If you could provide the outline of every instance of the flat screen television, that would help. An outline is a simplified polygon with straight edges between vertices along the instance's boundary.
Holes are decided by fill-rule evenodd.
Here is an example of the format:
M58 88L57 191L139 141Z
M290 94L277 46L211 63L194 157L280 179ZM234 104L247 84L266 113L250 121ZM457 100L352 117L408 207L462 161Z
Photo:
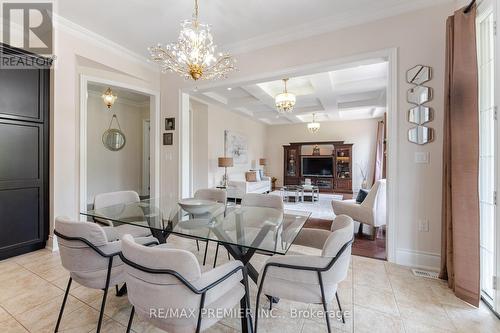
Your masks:
M329 177L333 177L333 156L302 156L302 165L301 163L302 176L316 176Z

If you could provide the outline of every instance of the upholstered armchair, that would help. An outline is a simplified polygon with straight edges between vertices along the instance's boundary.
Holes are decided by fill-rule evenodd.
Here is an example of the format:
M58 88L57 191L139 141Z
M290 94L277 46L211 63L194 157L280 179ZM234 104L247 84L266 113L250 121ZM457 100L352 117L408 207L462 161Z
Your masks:
M121 205L125 206L127 204L141 202L138 193L134 191L118 191L116 192L112 192L97 194L94 199L94 209L101 209L105 207ZM144 227L140 227L126 224L116 225L110 220L95 218L96 222L106 225L113 228L108 232L114 232L116 238L121 239L126 234L130 234L135 237L146 237L151 235L151 232L146 221L143 222ZM122 217L136 218L138 222L140 219L144 219L144 213L140 207L131 207L127 207L126 215L122 215Z
M386 180L382 179L375 182L372 188L362 203L358 204L355 200L332 201L333 210L335 215L339 215L344 214L350 216L355 221L360 223L358 233L362 234L362 230L364 224L368 225L372 227L372 240L376 238L377 231L380 226L386 225Z
M195 256L189 251L167 247L158 247L150 248L139 245L127 234L123 239L121 260L126 264L125 271L125 278L128 288L128 299L133 306L127 330L129 333L133 321L134 311L142 319L149 322L156 327L172 333L182 332L199 332L207 329L221 319L216 316L207 316L203 313L227 313L241 301L248 307L249 303L248 287L246 270L240 261L232 261L206 272L202 273L200 266ZM160 315L158 311L166 311L170 309L175 309L186 312L187 316ZM245 317L242 323L248 323Z
M323 304L324 312L328 313L327 305L335 296L341 313L342 310L337 292L338 284L346 278L350 264L354 224L352 219L347 216L338 216L334 222L333 232L326 231L328 237L324 238L324 243L321 248L322 252L320 256L297 255L273 256L267 260L259 275L259 279L256 308L255 332L257 332L259 305L261 293L266 295L303 303ZM326 314L328 332L331 332L330 323ZM314 240L315 247L319 245L317 240ZM342 319L345 324L345 319L342 312Z
M109 239L105 229L96 223L88 222L76 222L64 217L57 217L55 223L55 228L54 233L57 237L62 265L71 274L69 279L54 332L58 331L71 285L73 280L83 286L93 289L100 289L104 291L97 327L97 332L100 332L104 311L108 289L111 286L120 284L125 282L125 277L123 269L124 265L119 256L121 249L121 240ZM157 240L152 237L142 237L135 240L141 244L150 245L157 244Z

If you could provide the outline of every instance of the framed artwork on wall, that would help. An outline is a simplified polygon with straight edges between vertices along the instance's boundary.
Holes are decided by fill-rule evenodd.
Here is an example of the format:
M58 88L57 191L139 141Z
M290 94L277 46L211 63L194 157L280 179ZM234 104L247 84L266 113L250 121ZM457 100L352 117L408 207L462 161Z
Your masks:
M163 136L163 145L173 145L173 133L164 133Z
M175 118L166 118L165 121L165 130L169 131L170 130L175 130Z
M246 136L242 134L233 131L225 130L224 132L225 156L233 158L234 164L248 164L248 142Z

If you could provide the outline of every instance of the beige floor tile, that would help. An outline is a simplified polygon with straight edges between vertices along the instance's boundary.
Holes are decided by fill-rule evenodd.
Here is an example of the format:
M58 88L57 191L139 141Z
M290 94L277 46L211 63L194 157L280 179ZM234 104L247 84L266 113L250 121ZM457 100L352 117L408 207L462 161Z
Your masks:
M12 317L2 322L0 326L1 330L2 333L25 333L29 332L18 322Z
M376 311L382 312L390 315L399 316L399 312L393 292L387 292L379 290L378 289L363 285L354 285L354 304L366 307Z
M49 301L62 294L63 294L63 291L48 282L45 281L34 289L20 290L15 296L8 299L0 302L0 305L12 315L16 315L27 311L39 305Z
M430 326L425 323L419 322L416 321L403 319L403 322L406 333L453 333L457 331L453 330L446 330L442 328L434 327Z
M47 249L37 251L33 252L19 256L12 258L13 261L17 263L22 265L31 263L37 260L42 260L47 258L58 257L58 252L53 252Z
M360 269L354 268L352 275L354 285L362 285L369 286L373 288L381 291L392 292L392 288L389 277L386 273L385 269L377 268L376 270L364 269Z
M457 329L458 332L469 333L496 333L500 332L500 321L483 303L478 309L468 305L462 306L445 305L443 306L446 312Z
M88 288L84 286L79 286L75 288L71 288L70 293L72 295L85 303L90 304L96 300L98 299L102 300L103 295L103 291L101 290L94 289Z
M102 325L101 332L110 333L123 333L126 331L126 327L111 319L107 319L109 320L104 321ZM94 333L96 332L96 328L92 330L88 333Z
M55 327L58 316L62 303L64 295L61 295L45 303L39 305L28 311L19 314L14 317L31 332L43 333L47 332L48 333L53 332ZM77 311L85 305L83 303L70 295L67 300L62 319L63 323L66 319L66 317L74 311Z
M6 320L11 318L10 314L8 314L1 306L0 309L0 323Z
M422 300L411 300L399 298L396 298L399 310L402 318L409 320L417 321L434 327L452 331L456 328L451 321L443 307L438 303Z
M64 333L85 333L89 332L97 327L97 324L99 315L98 311L97 311L89 306L85 305L84 306L73 312L63 317L60 328L59 332ZM105 317L104 320L108 320L110 318Z
M354 305L354 332L358 333L362 333L366 332L371 333L377 332L390 333L405 333L404 328L402 320L398 316L393 316L379 312L360 306Z
M236 330L228 326L218 323L208 329L203 332L206 333L236 333L241 331L237 330Z
M107 299L105 307L105 314L109 317L119 322L123 325L127 325L132 306L129 302L127 296L117 297L115 293L114 289L110 289L108 293ZM98 311L100 311L101 306L102 302L102 297L95 300L88 304Z

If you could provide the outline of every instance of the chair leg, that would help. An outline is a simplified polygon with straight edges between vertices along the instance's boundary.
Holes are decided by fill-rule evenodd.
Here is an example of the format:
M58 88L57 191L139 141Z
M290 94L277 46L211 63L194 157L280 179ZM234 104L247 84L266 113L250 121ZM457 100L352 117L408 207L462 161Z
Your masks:
M197 239L196 242L198 253L200 250L199 242Z
M217 243L216 249L215 256L213 264L213 268L217 267L216 266L218 254L219 248L219 243Z
M339 309L340 313L341 311L342 321L344 325L345 323L345 319L344 315L340 302L338 294L337 290L335 294L337 302Z
M116 293L115 293L117 297L119 294L119 290L118 285L115 285L115 289Z
M248 280L248 273L246 268L244 268L242 273L243 273L243 282L245 289L245 295L243 300L242 301L245 305L246 312L241 314L242 315L241 322L241 326L242 332L246 332L250 333L253 332L253 325L251 316L251 312L250 298Z
M72 280L71 276L68 281L67 287L65 293L63 300L63 301L58 318L54 332L58 332L58 331L62 317L67 299L70 289L72 281Z
M371 239L372 241L376 240L377 235L379 227L372 227L372 232Z
M105 287L104 289L104 293L102 302L100 312L96 333L100 333L103 318L107 295L109 287L111 271L112 268L113 258L112 256L109 260Z
M207 253L208 249L209 241L206 241L205 251L203 261L203 266L205 266L206 262Z
M359 223L358 234L358 235L360 238L363 234L363 224L361 223Z
M331 330L329 317L327 307L327 305L324 292L324 288L322 279L321 272L318 271L318 275L321 292L323 308L325 313L326 323L327 321L327 327L328 333L331 333Z
M128 323L126 333L129 333L131 329L132 324L135 311L135 307L133 306L131 310L131 312Z
M194 332L199 333L201 329L202 313L202 312L204 305L206 293L204 291L201 296L200 304L198 317L196 331Z

